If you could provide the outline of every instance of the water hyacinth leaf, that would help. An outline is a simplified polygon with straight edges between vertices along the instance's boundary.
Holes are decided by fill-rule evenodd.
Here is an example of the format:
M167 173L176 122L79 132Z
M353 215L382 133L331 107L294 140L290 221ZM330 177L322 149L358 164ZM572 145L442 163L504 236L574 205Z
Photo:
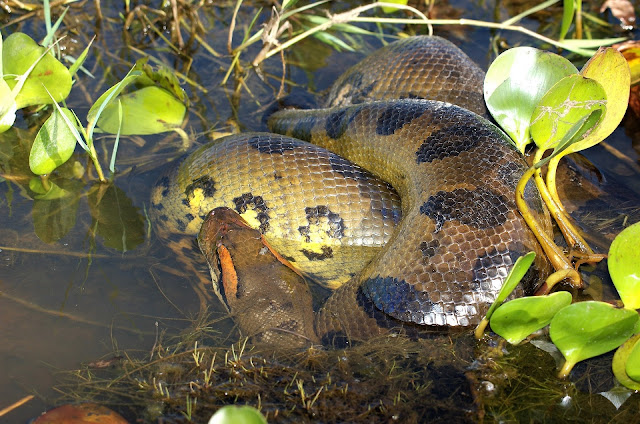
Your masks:
M208 423L211 424L266 424L267 422L265 418L256 408L249 406L226 405L219 409L210 419Z
M13 126L16 118L17 106L11 89L4 79L0 79L0 133L4 132Z
M561 291L545 296L525 297L512 300L502 305L495 310L490 320L491 329L512 344L517 344L534 332L548 325L552 318L558 311L571 303L572 297L570 293L565 291Z
M29 160L29 165L32 172L37 175L43 175L48 174L68 160L74 152L76 143L76 139L72 131L68 126L58 109L55 109L51 115L42 126L35 137L30 153ZM67 117L70 122L76 122L72 112L66 108L61 108L61 110Z
M487 106L491 114L501 127L515 142L518 149L522 152L529 141L529 127L533 110L545 93L558 81L568 75L577 73L577 68L566 59L555 54L528 47L517 47L506 51L496 58L487 71L484 83L484 93Z
M184 89L181 87L180 82L174 70L166 66L162 65L158 66L154 69L151 65L147 64L149 58L145 57L138 60L133 68L142 72L143 73L136 81L136 88L142 88L148 86L157 86L166 90L180 100L184 104L188 106L189 104L189 99Z
M630 353L626 363L626 372L628 376L636 382L640 382L640 343L636 342Z
M579 122L583 117L588 116L595 111L600 111L599 115L591 115L599 118L604 116L607 103L605 90L597 81L575 74L565 77L552 86L549 90L540 100L532 113L530 131L532 139L540 149L545 150L555 147L573 127L575 123ZM595 119L590 128L584 128L582 134L593 127L599 119Z
M572 125L564 135L562 139L556 144L551 154L534 164L534 167L539 169L547 163L553 160L557 161L563 156L566 149L573 144L580 141L584 134L598 123L602 115L601 110L594 110L588 115L584 116Z
M597 81L604 89L607 101L606 111L599 125L595 127L593 131L582 140L569 148L566 153L581 151L599 143L607 137L617 128L625 114L628 106L630 90L630 71L628 63L622 54L616 50L610 48L600 48L597 52L584 66L580 72L582 76Z
M126 87L137 79L142 73L133 69L131 69L123 79L102 94L91 107L87 115L87 123L88 121L87 132L90 139L93 135L93 131L95 127L96 123L103 111L113 99L123 91Z
M566 361L560 373L560 377L566 377L577 362L605 353L619 346L632 335L639 315L634 311L627 309L618 309L607 303L595 301L587 301L573 304L561 309L550 322L550 338L562 353Z
M633 379L628 373L629 359L633 351L635 356L632 360L633 362L630 367L633 375L638 375L638 369L640 366L640 358L638 357L640 353L640 334L636 334L618 348L612 360L612 370L617 380L626 387L632 390L640 390L640 380Z
M153 86L149 86L136 91L119 96L118 99L122 106L122 127L119 134L126 135L142 135L155 134L172 130L182 124L186 111L185 105L164 89ZM115 134L119 130L118 107L117 102L111 102L103 111L98 121L98 127L103 131Z
M2 54L3 72L5 76L10 75L15 78L5 79L12 90L18 83L18 78L26 73L33 64L37 63L28 76L15 98L17 109L33 105L50 104L54 101L58 102L64 100L69 94L72 84L72 78L67 68L52 55L47 53L41 58L46 49L38 45L35 41L25 34L17 32L9 36L4 42ZM54 100L47 94L48 89Z
M638 243L640 239L640 221L626 228L616 236L610 247L608 262L608 268L613 282L625 307L632 309L640 309L640 249L638 249Z

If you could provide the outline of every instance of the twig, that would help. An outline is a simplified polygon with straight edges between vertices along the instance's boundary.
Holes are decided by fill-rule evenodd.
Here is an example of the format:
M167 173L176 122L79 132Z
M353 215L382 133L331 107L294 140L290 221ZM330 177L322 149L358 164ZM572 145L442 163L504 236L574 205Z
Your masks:
M32 395L28 395L18 401L7 407L1 410L0 411L0 417L1 417L8 413L24 404L34 398L34 396Z

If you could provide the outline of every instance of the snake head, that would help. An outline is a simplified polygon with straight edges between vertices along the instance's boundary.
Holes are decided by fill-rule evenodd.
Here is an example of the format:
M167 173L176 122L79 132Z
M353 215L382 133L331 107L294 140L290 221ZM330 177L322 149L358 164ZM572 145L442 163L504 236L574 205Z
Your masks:
M237 275L228 250L225 246L225 242L231 232L235 231L255 231L234 211L225 207L220 207L214 209L207 214L198 236L198 244L209 266L214 291L222 303L228 309L233 307L228 303L233 301L233 297L237 296Z

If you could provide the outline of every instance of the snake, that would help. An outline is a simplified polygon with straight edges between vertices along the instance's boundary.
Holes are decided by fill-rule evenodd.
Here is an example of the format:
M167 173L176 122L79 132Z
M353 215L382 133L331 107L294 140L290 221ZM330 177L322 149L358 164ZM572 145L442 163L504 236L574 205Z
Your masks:
M249 132L221 138L200 147L160 178L151 191L151 216L161 232L199 236L211 269L215 292L228 306L247 292L266 301L250 300L249 305L262 305L252 320L264 320L264 314L277 317L275 327L305 334L304 339L339 337L362 339L400 326L436 329L466 328L478 323L496 297L515 260L531 250L537 253L535 262L511 296L529 295L551 270L537 240L517 210L514 193L517 182L528 167L524 157L501 130L488 120L482 94L484 72L454 44L437 36L415 36L394 41L373 53L338 77L319 109L283 109L268 117L269 132ZM307 298L306 290L285 290L287 301L276 301L278 289L261 282L272 277L249 265L251 272L237 271L248 255L227 247L225 257L234 267L232 283L223 284L229 268L218 254L230 224L237 232L252 231L244 243L258 243L260 255L274 255L280 265L294 271L290 279L304 278L334 290L315 317L299 311L296 299ZM526 186L524 198L546 232L551 230L550 218L533 183ZM214 209L223 207L242 217L228 216L205 235L203 223ZM304 299L302 309L307 311L310 303ZM315 321L298 328L294 323Z

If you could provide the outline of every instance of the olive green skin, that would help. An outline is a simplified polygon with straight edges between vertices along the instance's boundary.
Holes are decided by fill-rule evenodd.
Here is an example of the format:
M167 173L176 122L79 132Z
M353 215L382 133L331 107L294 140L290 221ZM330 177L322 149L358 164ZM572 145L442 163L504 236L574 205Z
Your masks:
M513 296L529 293L551 271L545 256L515 206L515 186L527 165L502 131L480 116L486 111L481 101L483 73L462 51L439 37L414 37L393 43L370 56L337 81L328 98L326 109L276 112L268 121L271 130L294 138L265 133L236 135L199 149L155 187L152 195L153 215L164 228L195 234L208 211L220 205L235 209L278 250L285 245L282 255L304 274L338 289L327 301L317 317L316 330L319 337L343 335L351 339L365 338L403 323L437 327L466 327L476 324L493 301L516 258L529 251L537 252L537 260ZM551 228L549 217L534 187L529 185L524 196L547 230ZM382 182L359 166L392 185L401 200ZM368 263L362 271L346 268L350 264ZM303 139L334 153L330 153L297 140ZM313 162L288 159L313 156ZM357 165L348 169L343 157ZM308 244L296 247L296 239ZM335 106L364 101L354 106ZM341 250L356 246L349 254ZM305 270L305 259L313 268ZM393 96L401 100L381 100ZM357 216L364 210L366 218Z

